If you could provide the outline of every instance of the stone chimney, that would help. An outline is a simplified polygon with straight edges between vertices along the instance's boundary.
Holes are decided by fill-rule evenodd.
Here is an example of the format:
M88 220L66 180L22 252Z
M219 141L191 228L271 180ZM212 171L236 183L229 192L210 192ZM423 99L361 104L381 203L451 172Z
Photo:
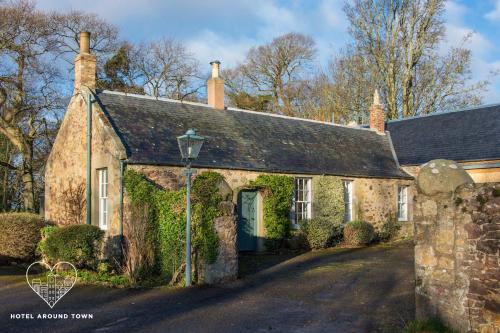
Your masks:
M376 91L375 89L373 103L370 109L370 129L375 130L379 134L385 134L385 115L383 106L380 102L380 97L377 89Z
M218 60L210 62L212 73L211 78L207 82L207 101L208 105L212 106L213 108L222 110L225 108L224 103L224 81L219 75L219 71L220 63Z
M90 53L90 32L81 31L80 34L80 53L76 56L75 61L75 68L74 93L77 93L82 87L86 87L92 90L96 90L96 56L91 54Z

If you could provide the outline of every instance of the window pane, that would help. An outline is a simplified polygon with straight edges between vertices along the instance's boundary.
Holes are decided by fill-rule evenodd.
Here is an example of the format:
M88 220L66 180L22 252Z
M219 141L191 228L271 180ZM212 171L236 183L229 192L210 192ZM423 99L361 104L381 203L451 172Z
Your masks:
M295 222L299 222L300 220L309 219L310 217L311 194L310 191L310 178L295 178L295 194L294 198L295 204Z

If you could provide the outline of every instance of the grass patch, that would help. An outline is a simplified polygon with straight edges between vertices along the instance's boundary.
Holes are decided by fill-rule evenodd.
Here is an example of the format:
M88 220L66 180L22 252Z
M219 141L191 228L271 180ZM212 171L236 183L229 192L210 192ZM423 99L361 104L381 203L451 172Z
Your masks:
M107 273L103 272L98 272L87 270L78 270L78 283L84 284L97 285L103 285L111 287L120 288L127 288L131 286L130 280L124 275L112 274Z
M334 262L336 263L332 263L312 268L305 272L305 274L318 273L327 272L335 270L339 270L354 271L359 269L363 267L364 263L339 262L338 262Z
M439 319L433 318L426 320L415 320L411 322L406 325L402 332L405 333L456 333L458 332L449 328L445 325Z

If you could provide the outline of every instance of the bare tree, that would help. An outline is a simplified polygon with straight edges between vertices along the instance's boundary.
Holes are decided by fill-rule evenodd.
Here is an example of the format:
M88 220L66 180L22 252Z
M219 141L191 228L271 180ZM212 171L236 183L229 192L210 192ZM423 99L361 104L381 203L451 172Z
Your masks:
M165 97L182 100L196 93L204 85L200 83L199 66L193 55L188 52L182 44L172 39L162 39L162 40L136 46L132 52L131 60L136 69L139 74L137 85L142 86L147 94L156 97Z
M42 12L36 9L33 2L26 0L15 0L0 4L0 133L11 143L13 156L10 160L0 160L0 167L14 171L22 180L21 192L22 202L16 205L15 209L37 210L37 194L43 190L43 168L59 123L58 112L63 109L61 91L68 78L61 72L57 62L61 55L77 51L77 41L72 33L84 26L95 32L94 37L94 49L105 51L111 45L111 41L105 42L106 38L114 40L115 35L94 17L73 12L68 15ZM108 32L107 37L103 38L97 31L101 28ZM13 181L8 185L12 187L17 183Z
M105 21L96 15L74 10L66 13L54 12L48 14L50 18L53 37L56 43L58 54L69 63L73 66L74 56L79 53L80 47L80 42L79 35L81 31L86 31L90 32L90 51L97 56L98 64L100 70L105 62L119 47L118 31L116 27Z
M344 9L350 22L350 32L354 39L354 57L362 57L368 60L368 73L371 77L370 81L375 83L375 88L379 88L386 105L389 118L405 117L435 112L441 109L480 103L480 93L487 84L486 80L469 85L470 73L470 52L461 45L451 49L447 55L441 56L439 48L445 36L444 21L443 17L445 0L376 0L355 0L351 3L347 3Z
M7 165L8 168L18 169L22 176L23 186L23 205L25 210L35 210L35 199L33 165L35 154L34 148L37 137L46 127L46 121L44 117L44 111L51 107L51 103L55 98L55 91L51 83L56 79L57 73L45 56L48 53L54 51L55 44L51 37L51 30L48 18L35 9L33 3L26 1L11 2L6 6L0 7L0 19L2 23L0 33L0 72L0 131L12 144L20 154L22 161L20 166ZM2 161L4 166L7 161Z
M297 97L297 87L295 84L303 79L305 74L312 69L313 61L315 57L315 44L312 38L296 33L288 33L288 34L275 38L271 43L250 49L243 64L240 65L237 69L246 81L245 85L251 87L252 91L246 91L251 95L270 95L272 98L273 111L282 113L286 115L295 115L294 105Z

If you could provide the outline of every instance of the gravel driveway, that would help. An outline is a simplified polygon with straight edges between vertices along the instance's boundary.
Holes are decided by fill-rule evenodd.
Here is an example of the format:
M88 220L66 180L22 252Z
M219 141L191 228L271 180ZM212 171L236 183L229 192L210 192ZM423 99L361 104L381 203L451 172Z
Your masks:
M143 290L123 290L92 286L76 286L51 310L26 284L23 274L7 267L0 267L0 332L336 332L399 332L406 322L414 318L414 280L413 247L408 241L391 245L381 245L358 249L331 249L303 254L253 275L222 286L206 286L187 289L158 288ZM37 319L38 314L67 314L69 319ZM35 319L11 319L11 314L31 314ZM70 318L78 314L92 314L92 319Z

